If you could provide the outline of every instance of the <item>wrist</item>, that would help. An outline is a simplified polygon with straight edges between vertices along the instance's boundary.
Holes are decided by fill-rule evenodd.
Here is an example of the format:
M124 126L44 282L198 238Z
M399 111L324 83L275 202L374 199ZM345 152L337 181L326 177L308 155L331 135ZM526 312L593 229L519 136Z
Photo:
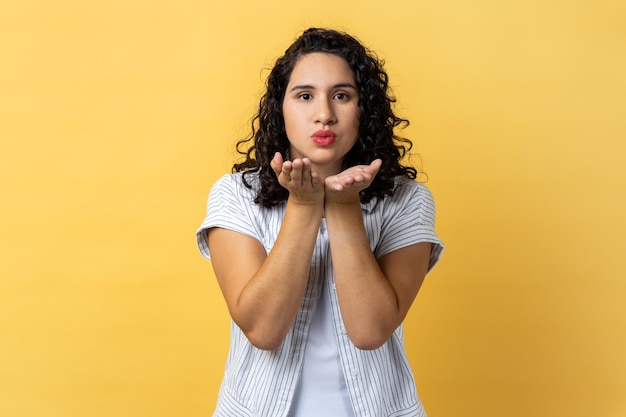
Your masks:
M287 198L287 207L291 209L291 210L295 210L310 213L308 214L313 214L316 212L322 212L324 208L324 200L322 199L317 200L309 199L304 199L291 195Z
M361 214L361 208L360 199L356 198L348 199L349 198L339 199L340 200L333 199L329 199L325 200L324 207L325 212L326 216L342 215L350 213L357 213Z
M340 193L326 193L324 202L325 208L332 205L343 206L360 206L360 197L359 193L347 193L344 192Z

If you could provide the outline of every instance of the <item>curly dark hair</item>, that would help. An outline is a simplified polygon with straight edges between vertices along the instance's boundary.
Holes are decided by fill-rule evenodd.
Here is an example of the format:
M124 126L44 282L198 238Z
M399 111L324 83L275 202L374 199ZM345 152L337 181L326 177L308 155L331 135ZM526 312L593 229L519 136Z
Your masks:
M255 203L270 207L288 199L288 191L279 184L276 176L269 164L276 151L286 156L290 145L285 129L282 107L287 86L292 72L300 57L310 53L319 52L335 54L345 59L354 73L359 95L360 122L358 140L343 160L343 168L369 163L380 157L382 165L372 184L360 194L361 202L367 202L376 197L380 198L393 193L395 178L400 175L414 180L418 174L415 168L401 164L401 160L412 147L412 142L395 134L394 129L399 126L406 127L410 122L395 115L391 105L396 101L390 91L387 75L383 68L384 62L353 37L348 34L329 29L311 28L303 32L276 62L266 81L267 88L259 103L259 112L252 120L252 130L250 136L237 142L237 151L245 157L244 161L233 166L233 172L243 172L243 181L246 187L253 188L248 176L258 172L259 187Z

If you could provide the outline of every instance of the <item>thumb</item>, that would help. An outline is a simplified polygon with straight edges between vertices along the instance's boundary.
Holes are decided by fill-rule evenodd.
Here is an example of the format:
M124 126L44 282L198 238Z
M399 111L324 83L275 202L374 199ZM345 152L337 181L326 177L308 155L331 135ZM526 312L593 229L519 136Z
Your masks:
M283 158L281 153L280 152L276 152L273 159L270 161L270 165L272 169L276 175L277 176L281 173L283 164Z
M367 172L374 176L376 174L377 174L380 169L382 165L382 161L379 157L370 163L370 164L367 168Z

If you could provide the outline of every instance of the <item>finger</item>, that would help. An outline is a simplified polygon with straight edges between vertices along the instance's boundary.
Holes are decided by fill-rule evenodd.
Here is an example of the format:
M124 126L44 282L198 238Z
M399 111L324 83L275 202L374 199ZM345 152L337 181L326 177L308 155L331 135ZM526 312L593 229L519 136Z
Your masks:
M278 152L276 152L273 159L270 161L270 165L277 177L279 176L282 170L283 160L282 155Z
M345 188L344 187L340 182L336 182L332 187L333 190L337 191L341 191Z
M292 169L290 173L292 180L300 182L302 178L303 168L304 164L303 164L302 160L297 158L293 160L292 165Z
M281 173L286 179L290 179L291 178L291 174L293 167L293 163L290 161L287 161L283 162Z
M311 182L315 187L315 185L319 185L321 183L321 179L319 173L311 170Z
M360 183L367 181L370 176L366 174L358 173L360 174L355 174L354 176L350 178L351 182Z
M303 167L302 172L302 176L301 178L303 183L307 183L311 182L312 178L311 163L309 159L308 158L304 158L302 159Z

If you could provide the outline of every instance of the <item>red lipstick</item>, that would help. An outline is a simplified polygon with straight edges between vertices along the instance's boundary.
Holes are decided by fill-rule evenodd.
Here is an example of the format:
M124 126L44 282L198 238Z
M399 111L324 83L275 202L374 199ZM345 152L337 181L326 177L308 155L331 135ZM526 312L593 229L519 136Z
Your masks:
M316 145L321 146L328 146L334 143L336 139L336 133L331 130L317 130L312 136L313 141Z

